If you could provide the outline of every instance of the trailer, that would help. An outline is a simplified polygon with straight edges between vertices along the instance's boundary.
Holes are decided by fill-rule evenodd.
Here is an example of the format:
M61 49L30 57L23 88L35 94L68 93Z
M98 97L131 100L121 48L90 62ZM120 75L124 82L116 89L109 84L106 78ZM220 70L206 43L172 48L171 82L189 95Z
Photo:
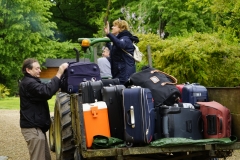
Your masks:
M240 149L240 142L238 141L229 145L217 144L195 145L186 145L166 147L153 147L148 145L144 146L130 147L117 147L102 149L91 149L87 148L83 115L82 95L81 91L78 93L70 94L59 92L56 97L56 101L54 111L54 118L52 118L52 124L49 131L49 142L51 150L55 152L57 160L64 160L71 159L76 160L91 159L104 159L129 160L133 159L144 160L156 159L183 160L189 160L193 159L200 160L231 157L233 151ZM224 88L226 87L209 87L208 90L209 101L213 100L222 104L230 109L232 117L232 135L238 138L240 137L240 128L238 127L240 122L240 98L238 97L240 94L240 88L236 87ZM100 38L98 39L89 39L85 41L85 39L79 39L79 42L84 42L82 46L85 51L89 50L91 61L94 61L94 52L97 51L93 48L93 44L100 42L109 42L109 38Z

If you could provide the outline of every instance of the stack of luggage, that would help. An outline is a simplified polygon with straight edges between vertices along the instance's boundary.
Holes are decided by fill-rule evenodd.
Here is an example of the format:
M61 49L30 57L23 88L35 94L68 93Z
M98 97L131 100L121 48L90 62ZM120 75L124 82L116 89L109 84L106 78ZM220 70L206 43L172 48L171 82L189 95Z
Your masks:
M152 141L162 138L170 138L174 137L189 138L195 140L206 138L217 138L230 137L231 133L231 115L229 109L217 102L213 101L209 102L208 97L207 89L203 86L197 83L193 83L177 84L177 79L171 75L149 67L139 72L132 74L127 85L120 85L118 79L105 79L99 80L100 72L97 68L93 69L95 65L93 62L87 70L94 70L94 78L90 75L84 77L90 77L84 79L78 80L78 86L76 90L76 83L72 84L69 82L72 82L70 77L65 78L63 91L70 93L81 93L83 104L84 119L87 147L91 148L94 136L99 135L118 138L124 140L127 146L148 144ZM76 68L69 67L70 71L67 71L68 75L75 72ZM73 80L76 81L75 75Z

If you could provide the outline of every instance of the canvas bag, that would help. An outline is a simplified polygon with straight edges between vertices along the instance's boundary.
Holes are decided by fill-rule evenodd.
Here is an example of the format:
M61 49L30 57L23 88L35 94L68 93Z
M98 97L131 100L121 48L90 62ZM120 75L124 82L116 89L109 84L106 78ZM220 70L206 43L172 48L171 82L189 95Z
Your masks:
M148 88L151 90L154 101L154 105L155 107L159 107L162 105L168 105L170 106L174 104L174 103L178 103L179 98L180 100L181 95L179 91L176 86L177 80L176 78L164 72L157 70L153 68L149 67L149 68L143 70L139 72L135 73L130 76L129 81L127 85L131 85L140 86L143 88Z
M135 48L133 55L133 56L129 53L123 49L122 50L126 53L133 58L135 58L133 59L137 62L141 62L142 60L143 55L140 51L137 45L133 43L133 45Z

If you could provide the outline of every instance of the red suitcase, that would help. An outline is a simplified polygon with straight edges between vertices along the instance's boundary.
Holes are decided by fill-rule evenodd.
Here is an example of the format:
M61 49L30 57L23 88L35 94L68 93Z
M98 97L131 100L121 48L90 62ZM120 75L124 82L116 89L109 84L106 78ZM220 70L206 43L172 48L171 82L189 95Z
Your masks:
M183 89L184 85L185 84L177 84L176 86L179 91L180 91L181 97L182 97L182 89ZM179 102L182 102L182 98L180 99Z
M221 104L217 102L213 101L209 102L198 102L196 103L200 105L200 109L202 112L202 116L204 124L204 138L219 138L230 137L231 135L231 117L230 110Z

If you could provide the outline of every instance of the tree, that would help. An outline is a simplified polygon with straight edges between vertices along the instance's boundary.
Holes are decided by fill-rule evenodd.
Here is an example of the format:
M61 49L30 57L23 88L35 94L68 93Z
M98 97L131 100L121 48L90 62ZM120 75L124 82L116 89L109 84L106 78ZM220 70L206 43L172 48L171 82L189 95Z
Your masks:
M214 20L214 24L217 31L222 34L223 37L231 40L238 41L240 40L240 1L238 0L213 0L213 4L211 7L212 13L217 16L216 17Z
M130 17L129 21L142 21L140 26L138 22L133 24L133 28L143 28L139 33L156 33L160 35L163 32L170 34L170 36L176 36L195 31L200 32L212 32L213 25L212 24L212 17L210 8L211 4L211 0L169 0L160 0L162 1L154 0L145 1L143 0L139 0L141 1L129 3L127 7L130 13L135 15L134 17ZM130 16L125 16L128 17Z
M21 70L21 66L24 59L31 57L37 58L41 64L47 58L54 58L57 49L61 51L59 42L55 41L53 37L54 33L52 29L56 29L56 24L48 20L52 14L49 9L53 4L48 0L0 0L0 51L1 49L0 56L1 56L0 63L0 83L4 84L11 89L13 82L15 87L17 84L17 80L22 76ZM67 44L62 44L61 43L62 47L66 47Z
M103 35L104 19L105 18L109 0L97 0L93 1L81 0L72 0L68 1L64 0L50 0L55 5L51 7L51 11L53 15L51 20L57 23L58 28L55 32L55 37L60 39L61 41L70 40L76 42L78 38L87 37L92 37L94 36L101 37L106 35ZM131 2L135 2L139 0L110 0L111 5L110 6L109 14L108 19L110 23L114 20L118 18L122 18L124 17L121 12L121 7L125 6Z
M92 37L94 33L96 33L99 29L96 22L100 17L100 16L106 8L108 3L108 1L104 0L93 1L79 0L73 0L69 1L61 0L52 0L52 1L55 5L51 7L51 11L53 14L52 21L56 22L58 29L56 30L55 37L60 39L61 41L70 40L71 40L76 43L78 38L87 37ZM103 25L103 18L102 20L101 19Z

